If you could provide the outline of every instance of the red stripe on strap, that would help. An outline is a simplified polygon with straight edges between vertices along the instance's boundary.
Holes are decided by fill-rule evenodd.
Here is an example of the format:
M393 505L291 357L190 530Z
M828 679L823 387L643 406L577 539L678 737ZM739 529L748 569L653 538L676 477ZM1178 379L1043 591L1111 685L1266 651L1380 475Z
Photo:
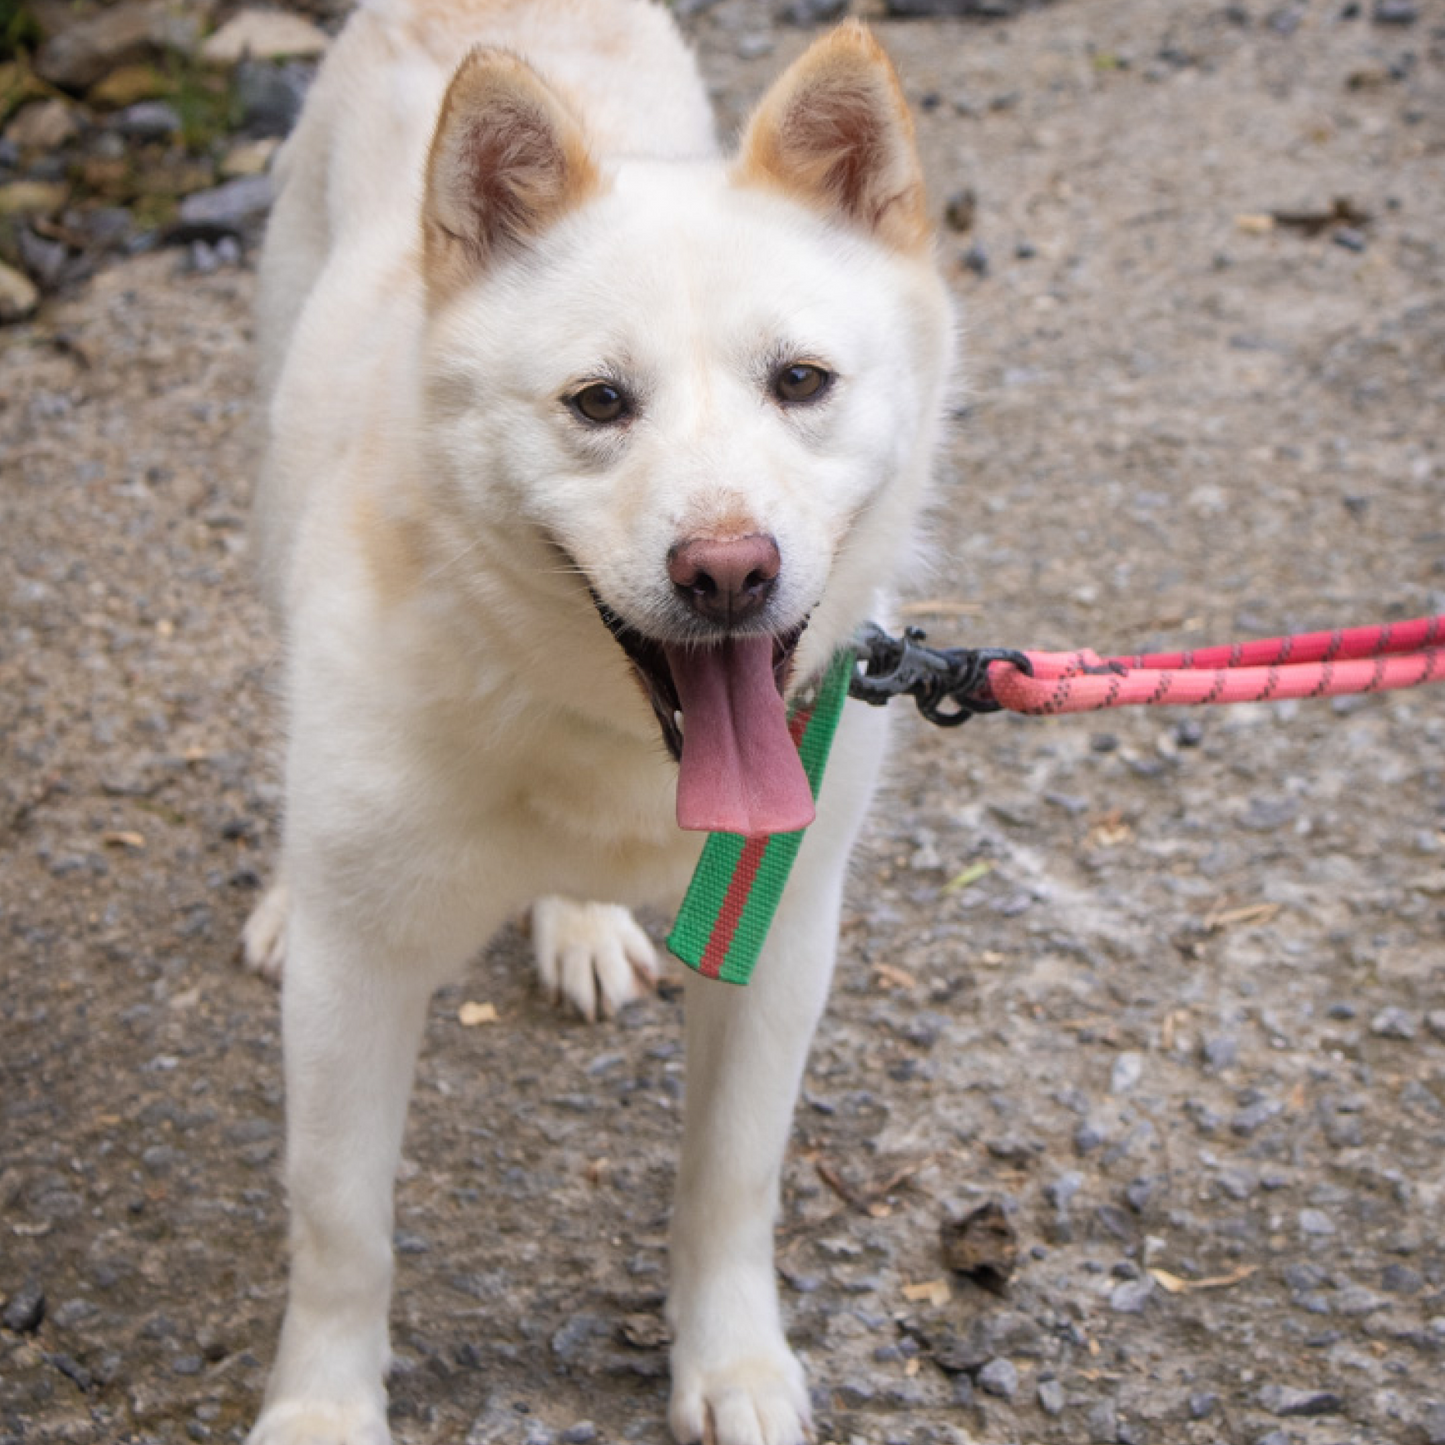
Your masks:
M725 963L734 936L745 911L752 888L770 841L770 835L756 835L747 839L721 905L698 969L703 976L716 979Z
M698 965L698 972L708 978L719 978L738 927L744 914L772 835L756 835L747 838L723 899L702 957ZM811 706L795 711L788 724L790 735L795 747L800 748L814 710Z

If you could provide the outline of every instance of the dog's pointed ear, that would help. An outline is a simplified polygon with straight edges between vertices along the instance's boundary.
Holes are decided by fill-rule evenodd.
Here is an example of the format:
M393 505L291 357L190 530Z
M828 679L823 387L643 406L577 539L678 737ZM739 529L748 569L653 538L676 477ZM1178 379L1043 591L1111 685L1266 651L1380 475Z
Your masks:
M463 60L446 92L427 160L423 209L423 240L428 289L434 296L447 294L473 278L496 258L523 247L557 220L601 190L600 174L588 151L582 127L562 97L522 60L501 50L476 49Z
M932 234L913 126L898 79L883 49L862 24L850 20L815 42L777 81L758 106L748 126L732 175L735 182L780 190L815 210L845 219L899 250L920 251L928 245Z

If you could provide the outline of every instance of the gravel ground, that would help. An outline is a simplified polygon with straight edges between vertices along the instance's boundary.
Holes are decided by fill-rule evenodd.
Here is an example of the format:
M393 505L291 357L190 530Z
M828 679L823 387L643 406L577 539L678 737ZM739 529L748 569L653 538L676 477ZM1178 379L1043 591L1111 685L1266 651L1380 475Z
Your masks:
M786 1177L780 1259L793 1335L815 1383L820 1440L840 1442L1214 1442L1259 1445L1445 1442L1445 692L1355 701L1034 721L999 716L944 735L900 717L898 759L858 859L834 1002L817 1041ZM957 197L943 241L967 323L970 386L944 463L937 570L916 583L913 612L937 640L1129 650L1445 611L1445 28L1440 8L1329 3L1185 7L1158 0L1066 0L1004 22L882 21L914 101L938 207ZM283 1300L282 1105L275 992L235 967L236 936L277 844L273 639L251 590L242 534L254 456L247 267L189 272L176 251L115 264L0 339L0 1399L0 1442L239 1441L258 1402ZM515 932L496 941L433 1011L399 1191L394 1420L399 1442L662 1441L666 1372L660 1308L682 1069L675 988L596 1029L556 1017L532 989ZM744 0L724 0L687 18L729 122L808 35ZM993 1239L1016 1245L1012 1279L991 1289L949 1269L947 1224L992 1201ZM498 1022L463 1026L463 1002L494 1004Z

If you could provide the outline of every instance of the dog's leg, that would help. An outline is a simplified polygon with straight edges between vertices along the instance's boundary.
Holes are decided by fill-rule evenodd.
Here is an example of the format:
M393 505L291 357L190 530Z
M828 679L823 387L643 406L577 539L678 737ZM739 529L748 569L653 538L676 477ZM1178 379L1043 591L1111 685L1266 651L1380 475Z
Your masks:
M655 948L627 909L619 905L579 902L551 895L537 900L531 909L531 932L535 967L542 986L554 1001L564 1000L590 1022L598 1016L608 1017L655 986L659 968Z
M291 1211L291 1279L286 1316L264 1410L248 1445L388 1445L383 1375L387 1365L393 1190L415 1060L436 971L377 943L374 932L305 905L293 888L287 922L287 964L282 1000L288 1124L287 1172Z
M718 1445L797 1445L808 1436L810 1413L804 1374L785 1339L774 1275L773 1238L781 1167L810 1039L824 1005L832 971L846 860L875 776L882 718L854 709L835 746L833 766L767 944L750 984L742 988L689 976L686 1001L687 1069L684 1141L673 1227L669 1316L673 1329L671 1427L683 1445L705 1439Z

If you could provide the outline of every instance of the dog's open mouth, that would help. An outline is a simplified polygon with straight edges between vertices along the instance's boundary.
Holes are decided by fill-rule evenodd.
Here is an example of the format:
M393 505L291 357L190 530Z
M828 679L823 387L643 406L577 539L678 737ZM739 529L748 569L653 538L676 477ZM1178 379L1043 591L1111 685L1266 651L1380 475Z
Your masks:
M687 830L731 832L750 836L797 831L811 823L814 816L812 793L791 735L783 697L804 623L780 639L767 634L728 634L712 641L671 644L646 637L596 598L603 620L633 665L659 721L664 742L679 765L676 820Z

